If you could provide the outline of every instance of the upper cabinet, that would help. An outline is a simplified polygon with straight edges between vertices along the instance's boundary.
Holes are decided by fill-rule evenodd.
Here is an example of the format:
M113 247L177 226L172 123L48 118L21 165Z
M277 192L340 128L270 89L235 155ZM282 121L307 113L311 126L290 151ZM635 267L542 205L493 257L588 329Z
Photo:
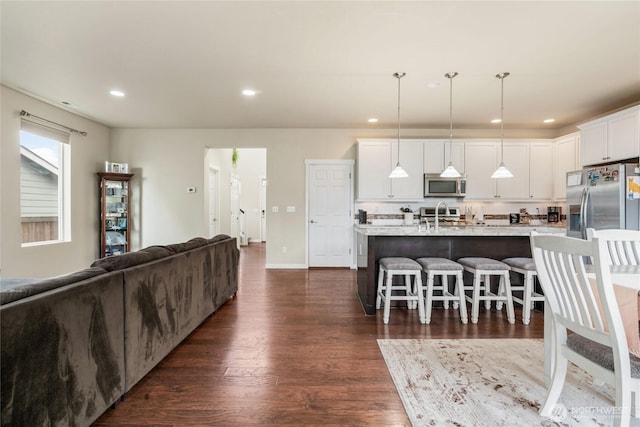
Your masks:
M462 141L453 141L450 147L449 140L424 140L424 173L441 173L448 165L451 158L455 168L463 175L465 171L464 162L465 143Z
M423 200L423 140L401 140L399 150L397 140L387 139L358 139L358 173L357 178L358 200L387 200L400 201ZM406 178L390 179L389 174L398 161L398 152L400 156L400 164L410 176Z
M467 199L474 200L528 201L549 200L553 197L552 146L551 141L525 141L519 140L509 141L505 140L503 149L499 141L471 141L466 144L465 151L465 162L467 182ZM513 178L503 179L494 179L490 177L501 162L502 154L506 167L514 174Z
M591 121L579 126L581 147L582 162L583 166L617 161L640 156L640 105Z
M573 133L556 139L554 145L554 180L553 178L554 186L553 196L555 200L566 200L566 176L567 172L574 171L580 169L579 159L580 137L579 133Z
M466 199L494 199L496 195L496 191L495 180L490 177L498 165L499 142L493 141L471 141L466 143L465 150L466 197Z

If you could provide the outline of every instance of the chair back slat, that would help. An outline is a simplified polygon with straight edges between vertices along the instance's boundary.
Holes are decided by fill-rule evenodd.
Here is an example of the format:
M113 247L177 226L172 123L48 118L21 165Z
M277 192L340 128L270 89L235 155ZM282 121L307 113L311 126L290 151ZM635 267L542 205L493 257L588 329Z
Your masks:
M636 230L611 229L605 230L596 230L590 227L587 231L587 235L590 240L596 237L606 241L606 245L609 264L614 265L640 265L640 231Z

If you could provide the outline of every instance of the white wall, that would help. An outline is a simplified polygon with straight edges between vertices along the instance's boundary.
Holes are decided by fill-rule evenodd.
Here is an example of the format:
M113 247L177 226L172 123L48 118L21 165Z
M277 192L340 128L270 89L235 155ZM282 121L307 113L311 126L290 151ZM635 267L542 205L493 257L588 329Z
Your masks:
M88 267L99 255L99 182L96 173L104 168L104 161L110 159L108 153L110 132L108 128L86 119L4 87L0 87L1 104L0 183L0 276L5 277L45 277L59 275ZM71 133L71 242L24 247L21 246L20 205L20 160L19 149L20 113L23 109L35 115L87 132L87 137Z

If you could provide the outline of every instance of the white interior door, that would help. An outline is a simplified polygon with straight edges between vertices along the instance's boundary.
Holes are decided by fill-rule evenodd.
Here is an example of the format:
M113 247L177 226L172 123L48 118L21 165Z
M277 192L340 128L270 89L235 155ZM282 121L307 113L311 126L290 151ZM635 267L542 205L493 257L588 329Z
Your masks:
M220 232L220 211L219 188L219 171L217 168L210 166L209 169L209 210L208 208L209 216L208 224L209 226L209 237L217 236Z
M353 205L352 186L352 163L321 163L308 164L307 169L308 219L309 217L308 229L309 245L308 250L310 267L347 267L352 265L353 222L352 213Z

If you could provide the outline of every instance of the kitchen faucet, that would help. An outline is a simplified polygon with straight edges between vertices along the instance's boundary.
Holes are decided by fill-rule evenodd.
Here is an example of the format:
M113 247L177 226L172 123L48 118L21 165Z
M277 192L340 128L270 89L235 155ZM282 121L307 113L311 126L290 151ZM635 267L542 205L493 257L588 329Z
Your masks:
M446 208L445 215L449 217L450 213L449 207L447 203L443 201L440 202L439 201L435 208L435 226L434 231L437 232L439 231L439 206L443 204Z

